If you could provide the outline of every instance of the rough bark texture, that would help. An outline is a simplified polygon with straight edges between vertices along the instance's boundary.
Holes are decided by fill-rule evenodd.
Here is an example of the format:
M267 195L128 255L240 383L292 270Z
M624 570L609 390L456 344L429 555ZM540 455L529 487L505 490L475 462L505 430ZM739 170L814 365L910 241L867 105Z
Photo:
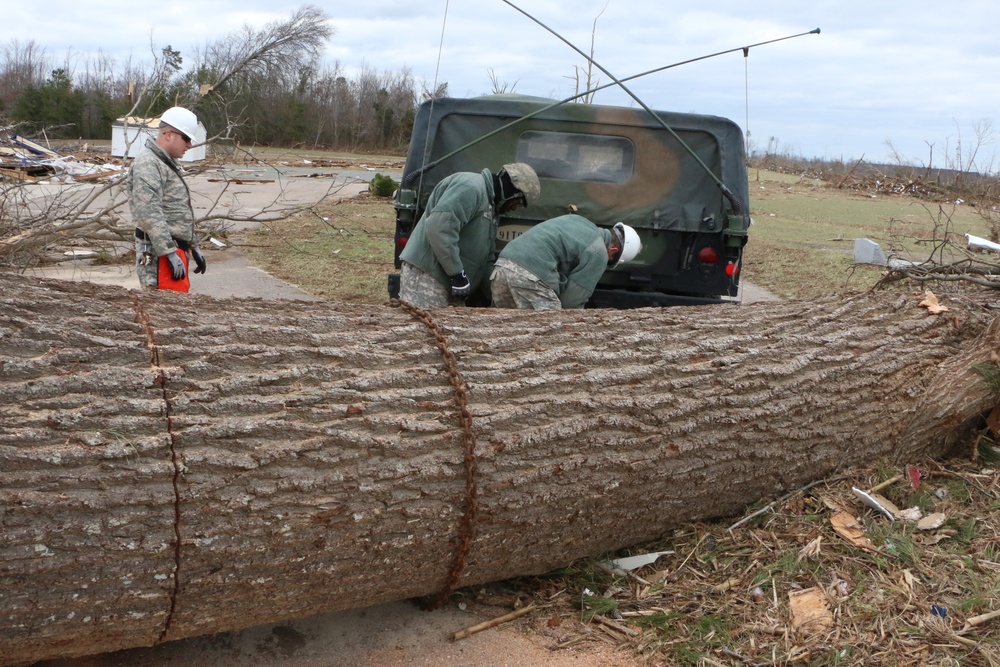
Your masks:
M0 663L13 664L102 652L435 593L447 582L468 501L462 430L447 367L427 324L401 308L248 300L226 302L173 293L138 293L90 284L51 282L3 275L0 289ZM858 463L939 456L957 442L995 402L971 367L989 359L998 345L987 310L950 301L951 313L929 316L913 295L861 295L842 301L620 311L530 312L449 309L431 312L468 387L477 461L475 531L459 586L544 572L577 559L654 539L683 522L739 513L748 505Z

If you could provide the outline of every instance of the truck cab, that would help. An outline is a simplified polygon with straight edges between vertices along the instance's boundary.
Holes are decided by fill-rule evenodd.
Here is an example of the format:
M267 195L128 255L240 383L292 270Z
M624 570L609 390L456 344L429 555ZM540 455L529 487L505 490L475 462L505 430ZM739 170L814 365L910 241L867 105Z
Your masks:
M438 98L422 103L416 116L400 188L396 194L395 267L400 268L399 256L435 184L451 173L489 168L495 172L505 163L523 162L533 166L541 182L541 200L499 218L496 250L537 223L568 213L576 213L607 229L620 221L636 229L644 246L636 260L605 272L587 306L608 308L708 304L730 300L738 294L741 259L750 224L743 132L734 122L720 117L578 103L509 94L467 98ZM389 279L390 297L398 297L398 273Z

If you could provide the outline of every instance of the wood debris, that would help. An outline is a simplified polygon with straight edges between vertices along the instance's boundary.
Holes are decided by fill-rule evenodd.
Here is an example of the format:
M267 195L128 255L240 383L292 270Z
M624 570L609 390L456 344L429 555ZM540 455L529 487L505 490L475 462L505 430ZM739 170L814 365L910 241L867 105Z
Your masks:
M96 181L118 177L121 173L121 164L106 155L96 154L91 158L79 159L74 155L65 155L51 148L20 135L0 135L0 179L29 183L46 182L53 180L60 182L81 182Z

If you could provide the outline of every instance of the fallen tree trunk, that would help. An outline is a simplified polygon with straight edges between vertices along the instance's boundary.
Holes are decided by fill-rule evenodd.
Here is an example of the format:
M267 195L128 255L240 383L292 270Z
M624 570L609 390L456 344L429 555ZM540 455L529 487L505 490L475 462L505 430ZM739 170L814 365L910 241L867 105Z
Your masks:
M855 464L940 456L964 439L996 402L974 365L994 361L1000 335L989 312L970 303L949 302L952 312L930 316L912 295L861 295L842 301L619 311L532 312L447 309L422 317L401 307L228 300L2 276L0 289L0 663L13 664L103 652L441 592L460 586L549 571L573 560L656 539L678 524L738 513L750 504Z

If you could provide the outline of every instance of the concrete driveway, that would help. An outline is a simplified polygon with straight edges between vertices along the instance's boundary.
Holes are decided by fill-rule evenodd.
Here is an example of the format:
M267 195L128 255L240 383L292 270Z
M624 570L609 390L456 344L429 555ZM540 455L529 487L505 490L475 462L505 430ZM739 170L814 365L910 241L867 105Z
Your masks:
M290 209L317 203L325 198L349 197L366 190L373 171L294 170L278 172L265 168L234 168L192 175L186 179L192 192L192 203L197 217L217 216L238 218L225 224L231 232L238 232L260 225ZM202 247L208 262L207 273L191 276L191 292L220 298L251 297L270 299L317 300L315 296L254 266L236 246L219 247L207 242ZM138 282L132 265L92 265L89 259L65 261L56 266L33 269L31 275L71 280L79 280L138 289ZM62 195L57 190L68 186L45 185L30 191L38 201ZM95 200L94 207L106 204L107 198ZM131 221L126 206L122 213L124 220ZM398 180L402 174L390 174Z

